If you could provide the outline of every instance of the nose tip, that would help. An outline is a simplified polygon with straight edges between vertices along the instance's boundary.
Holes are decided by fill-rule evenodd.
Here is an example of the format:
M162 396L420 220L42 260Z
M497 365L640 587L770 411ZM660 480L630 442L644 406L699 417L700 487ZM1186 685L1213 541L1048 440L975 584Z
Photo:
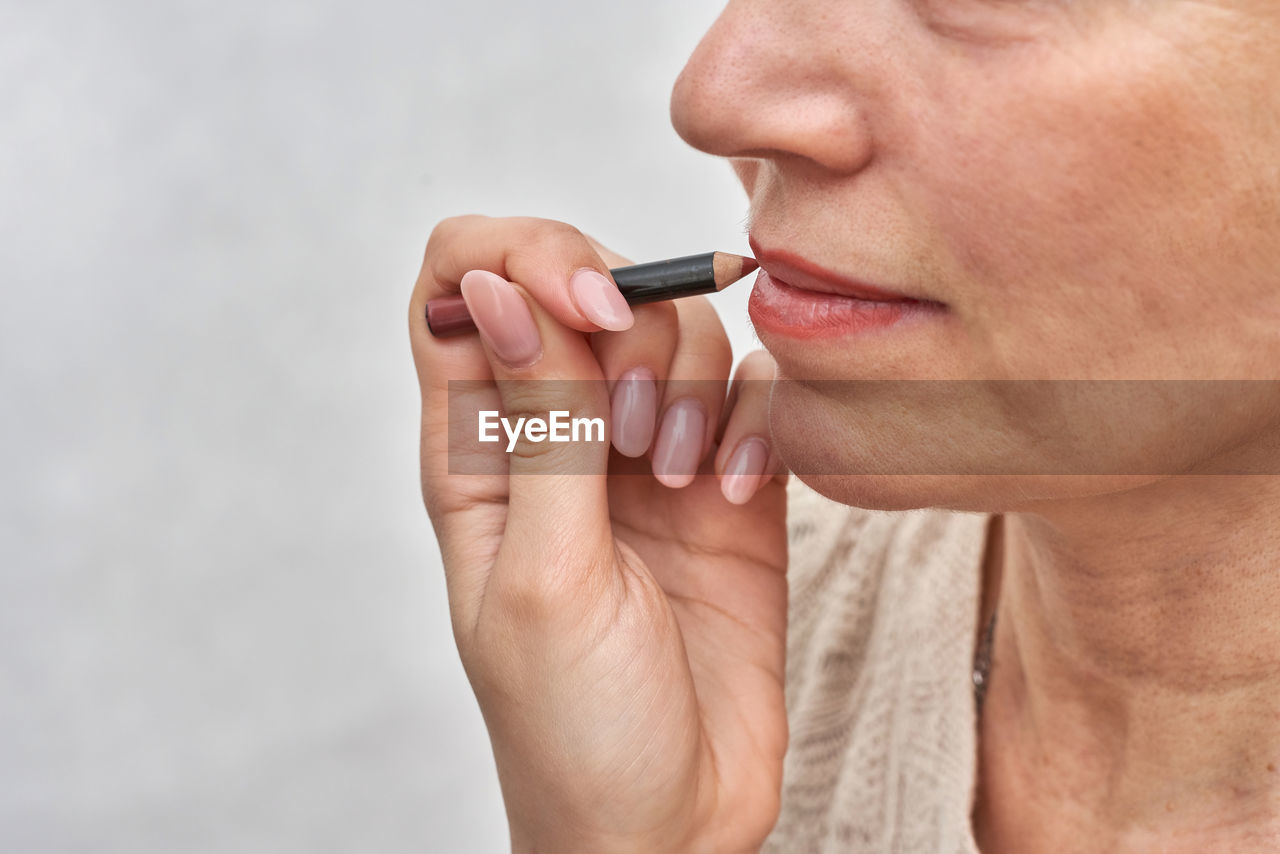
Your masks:
M717 156L740 158L802 158L834 171L857 171L870 157L870 141L861 108L859 87L842 57L849 52L837 34L791 32L798 24L766 16L783 16L785 12L762 7L745 8L732 2L699 43L673 85L670 102L670 122L681 138L694 148ZM803 36L806 50L798 53L794 40Z
M707 69L705 59L695 52L674 83L670 101L670 120L678 135L688 144L696 149L712 154L732 156L728 141L740 132L736 125L745 118L746 109L735 101L742 90L726 84L725 80L732 71L722 65L717 69Z

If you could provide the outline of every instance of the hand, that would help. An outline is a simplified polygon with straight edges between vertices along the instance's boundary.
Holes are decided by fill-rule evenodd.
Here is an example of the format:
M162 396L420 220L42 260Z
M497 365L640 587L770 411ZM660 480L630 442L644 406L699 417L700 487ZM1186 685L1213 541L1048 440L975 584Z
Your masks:
M462 217L443 221L432 233L410 306L410 335L422 393L421 473L424 498L442 550L453 628L459 651L488 727L516 851L756 851L777 818L787 729L783 694L786 608L785 474L768 444L767 385L775 369L763 350L746 357L726 391L732 353L711 304L701 297L634 307L633 314L616 293L582 273L630 263L569 226L545 220ZM474 380L488 407L510 417L568 410L575 416L605 416L615 446L521 442L510 455L494 444L503 474L449 474L449 380ZM424 324L425 302L460 288L481 334L436 340ZM655 417L674 412L683 429L660 428L652 441ZM571 453L578 472L584 455L595 454L593 474L567 473ZM554 379L597 380L577 383L527 382Z

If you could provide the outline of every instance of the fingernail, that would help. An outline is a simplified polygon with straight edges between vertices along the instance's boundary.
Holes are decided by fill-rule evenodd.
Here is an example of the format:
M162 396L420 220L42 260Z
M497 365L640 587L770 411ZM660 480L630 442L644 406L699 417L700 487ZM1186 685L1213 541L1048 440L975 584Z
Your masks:
M655 374L647 368L634 368L624 373L615 384L611 401L612 423L611 429L613 446L624 456L639 457L647 451L653 438L656 417L657 395Z
M579 309L591 320L604 329L615 331L625 330L633 326L634 320L630 307L614 283L598 271L584 268L577 271L570 277L570 290Z
M748 502L759 486L767 464L769 453L767 444L759 437L751 437L740 442L730 457L725 467L721 482L722 493L727 500L734 504L742 505Z
M541 343L536 324L525 301L512 285L501 277L489 271L473 270L463 275L460 288L468 309L481 336L498 358L511 367L526 367L533 364L541 354Z
M667 487L677 488L685 486L693 481L701 458L706 419L701 405L695 399L685 398L674 403L666 410L655 446L653 457L653 470L656 478Z

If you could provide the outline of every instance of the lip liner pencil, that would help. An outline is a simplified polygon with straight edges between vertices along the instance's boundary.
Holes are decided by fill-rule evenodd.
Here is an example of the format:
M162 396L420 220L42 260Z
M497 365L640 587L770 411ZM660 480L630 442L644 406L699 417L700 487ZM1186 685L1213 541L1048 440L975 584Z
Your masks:
M719 291L757 269L758 265L754 259L726 252L710 252L612 269L610 273L628 304L635 305ZM464 333L476 329L461 295L449 295L429 300L426 305L426 320L432 336L442 337Z

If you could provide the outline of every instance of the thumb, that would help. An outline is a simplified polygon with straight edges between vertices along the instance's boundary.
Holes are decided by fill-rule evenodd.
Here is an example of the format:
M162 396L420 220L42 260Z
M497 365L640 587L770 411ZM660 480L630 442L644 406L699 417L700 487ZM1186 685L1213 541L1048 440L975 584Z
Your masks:
M499 563L531 568L562 567L575 572L611 568L613 547L607 500L608 428L609 403L605 378L584 334L563 326L518 287L493 272L474 270L461 277L461 293L477 327L501 397L501 414L486 420L507 454L509 469L509 504L502 550L518 549L520 560Z

